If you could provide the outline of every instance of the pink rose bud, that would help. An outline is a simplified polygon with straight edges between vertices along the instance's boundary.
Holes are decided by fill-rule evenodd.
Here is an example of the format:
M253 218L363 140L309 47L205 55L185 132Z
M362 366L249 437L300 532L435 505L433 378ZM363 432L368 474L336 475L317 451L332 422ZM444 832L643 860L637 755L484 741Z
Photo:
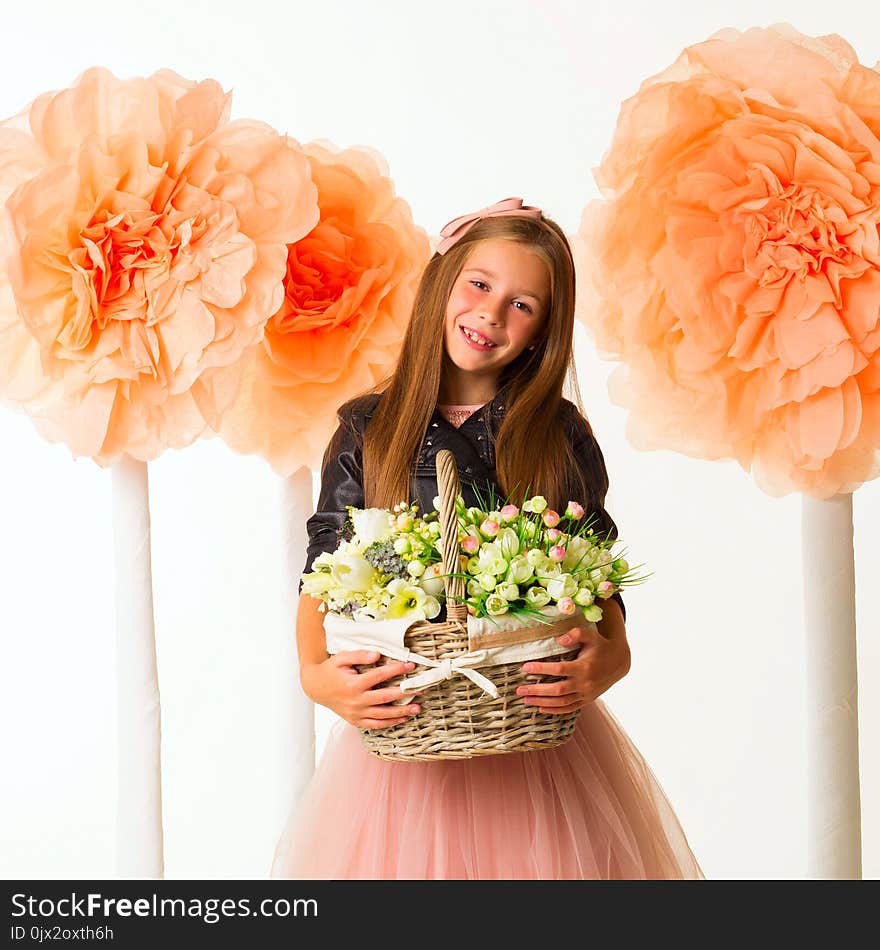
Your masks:
M512 504L508 504L503 507L500 512L503 522L509 522L515 519L519 513L519 510L517 506Z
M576 605L574 601L571 597L561 597L557 604L559 611L564 615L569 615L574 613L576 609Z
M599 583L597 587L597 593L601 596L606 598L614 592L614 584L611 582L606 580Z
M497 521L490 519L485 519L480 526L480 530L482 534L488 537L496 537L500 529L500 526Z
M566 556L566 549L560 545L554 545L550 550L548 555L551 560L558 562L562 562Z
M544 512L543 517L544 524L549 528L555 527L560 522L560 516L556 511L549 509Z
M562 534L561 530L554 528L550 528L547 532L547 538L551 541L556 541Z
M569 517L575 519L581 519L584 515L585 512L583 507L576 501L569 501L565 513Z
M472 535L468 535L461 541L461 546L462 550L469 554L473 554L477 552L480 546L480 539Z

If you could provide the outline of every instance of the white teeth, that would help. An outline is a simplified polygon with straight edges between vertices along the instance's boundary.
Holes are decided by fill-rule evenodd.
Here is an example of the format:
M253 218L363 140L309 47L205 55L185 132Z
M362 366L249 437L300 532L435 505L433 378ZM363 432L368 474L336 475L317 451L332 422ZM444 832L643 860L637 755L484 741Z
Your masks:
M482 345L486 345L494 347L496 344L481 336L474 331L464 327L462 327L464 334L470 339Z

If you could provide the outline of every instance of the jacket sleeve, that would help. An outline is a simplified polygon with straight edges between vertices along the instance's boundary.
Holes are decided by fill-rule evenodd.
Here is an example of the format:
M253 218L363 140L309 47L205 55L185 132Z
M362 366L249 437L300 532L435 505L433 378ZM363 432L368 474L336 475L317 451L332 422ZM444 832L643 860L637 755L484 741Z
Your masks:
M336 549L347 515L346 506L364 507L364 496L362 474L362 433L350 408L344 406L339 413L339 423L325 451L322 463L320 491L316 510L306 523L308 538L307 554L303 573L309 573L316 557L321 553L332 552ZM302 579L298 588L302 591Z
M581 416L572 406L569 421L569 433L576 462L586 471L599 473L591 501L591 510L587 511L585 517L594 516L593 529L597 534L604 535L609 532L612 539L617 539L618 533L617 526L604 506L605 498L610 483L602 451L592 432ZM611 595L617 601L626 621L626 608L620 592Z

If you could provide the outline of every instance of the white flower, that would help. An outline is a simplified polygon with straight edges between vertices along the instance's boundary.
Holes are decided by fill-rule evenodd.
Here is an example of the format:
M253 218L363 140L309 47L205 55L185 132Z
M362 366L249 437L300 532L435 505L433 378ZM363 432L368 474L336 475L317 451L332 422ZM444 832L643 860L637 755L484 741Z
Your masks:
M578 588L577 583L571 575L565 573L548 581L545 586L547 591L553 599L558 601L564 597L571 597L577 592Z
M394 539L393 546L395 553L401 555L410 551L410 542L408 537L401 536Z
M591 590L585 587L580 587L573 597L576 604L583 607L590 606L594 600L594 596Z
M436 597L444 592L443 566L439 563L435 563L426 568L425 572L420 579L419 584L426 593Z
M331 569L331 576L336 585L346 591L364 592L368 590L376 580L376 572L373 567L365 558L353 555L337 555Z
M510 562L506 578L507 582L518 584L523 584L529 580L532 576L533 572L532 566L529 562L526 557L520 555L513 558Z
M543 564L535 569L535 575L539 583L546 588L553 579L560 577L563 573L561 565L549 561L548 559L547 563Z
M522 506L522 509L527 512L537 513L540 514L547 508L548 502L543 496L539 495L525 501Z
M476 577L477 581L485 591L492 591L496 585L496 576L491 573L484 573Z
M508 605L505 599L497 593L492 593L486 600L486 610L490 616L499 616L508 612Z
M495 543L505 557L510 558L518 554L520 550L520 543L518 534L513 528L505 527L500 530L496 538Z
M542 566L549 560L544 552L537 548L533 548L526 551L525 558L528 564L533 568L537 568Z
M500 576L506 573L508 568L508 564L507 560L496 543L487 543L482 546L477 556L481 572Z
M470 580L467 584L467 593L469 597L480 597L485 593L480 583L476 580Z
M393 516L386 509L372 508L366 509L352 509L351 516L355 533L360 541L366 545L385 539L392 533L394 522Z
M513 601L518 599L520 595L518 585L511 583L504 583L496 588L496 592L508 602Z
M405 579L396 579L387 584L387 589L392 596L386 615L388 619L427 619L427 609L429 600L436 602L434 598L429 598L425 591L419 586L407 583Z
M536 586L528 589L525 594L525 598L528 604L535 607L542 607L546 605L550 602L551 598L550 594L542 587Z
M581 537L571 537L566 545L566 555L563 562L562 561L564 570L569 571L578 566L581 570L590 563L586 558L587 553L590 547L589 542Z
M330 574L323 572L314 572L303 577L302 593L312 596L319 596L327 591L334 586L334 581Z
M416 578L420 577L425 571L425 566L420 560L413 560L408 563L407 568L408 573L413 577Z

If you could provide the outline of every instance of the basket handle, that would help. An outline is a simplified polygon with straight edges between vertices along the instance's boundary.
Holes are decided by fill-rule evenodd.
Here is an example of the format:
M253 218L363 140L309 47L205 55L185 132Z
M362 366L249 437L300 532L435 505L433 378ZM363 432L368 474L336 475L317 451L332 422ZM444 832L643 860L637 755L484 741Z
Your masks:
M458 536L458 516L456 508L456 500L460 490L460 485L454 454L446 448L437 452L436 461L437 478L440 501L440 520L443 555L444 581L446 597L446 611L447 621L466 623L467 610L464 600L465 589L463 577L449 577L450 573L461 573Z

